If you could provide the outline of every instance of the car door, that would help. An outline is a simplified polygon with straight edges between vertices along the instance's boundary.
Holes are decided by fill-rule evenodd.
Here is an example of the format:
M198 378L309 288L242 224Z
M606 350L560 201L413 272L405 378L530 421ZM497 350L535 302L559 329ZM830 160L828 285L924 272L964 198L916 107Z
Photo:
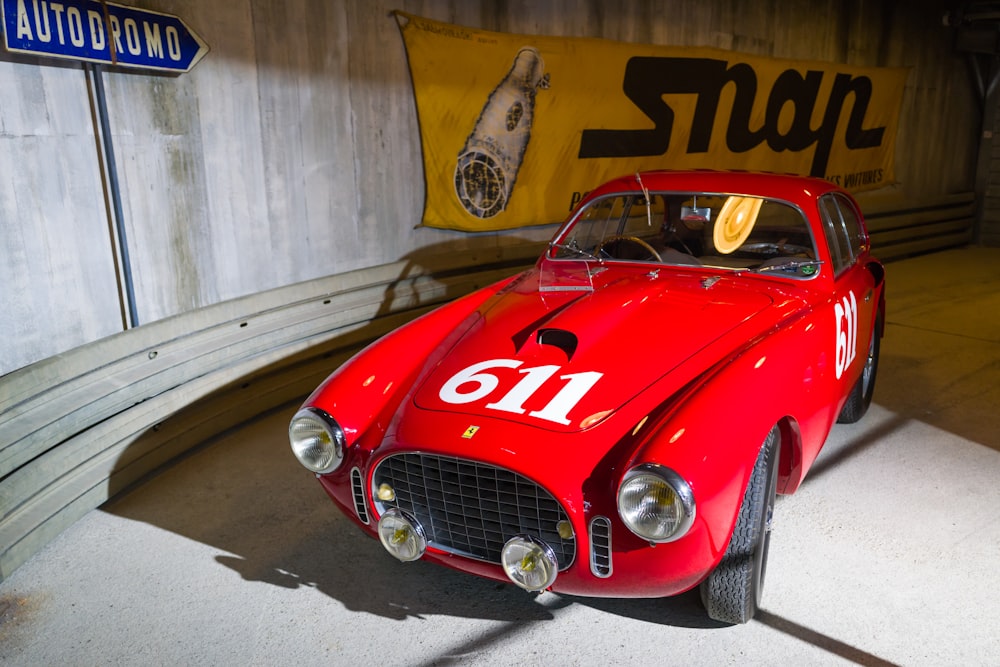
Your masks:
M832 297L834 349L834 377L841 397L845 397L861 376L873 334L876 303L875 278L865 266L869 248L868 236L861 222L860 214L851 200L840 193L832 193L822 196L819 203L824 232L830 251L834 272L834 287Z

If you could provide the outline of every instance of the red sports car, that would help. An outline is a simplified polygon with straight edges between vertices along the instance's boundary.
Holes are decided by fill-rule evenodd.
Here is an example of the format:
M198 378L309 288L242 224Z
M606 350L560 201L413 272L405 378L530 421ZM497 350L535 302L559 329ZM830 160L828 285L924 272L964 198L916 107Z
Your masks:
M884 319L884 267L869 252L869 239L858 205L847 192L823 180L772 174L652 171L614 179L589 193L531 269L439 308L375 342L333 373L307 400L289 426L292 450L341 510L401 561L424 559L534 591L547 590L580 596L653 597L676 595L698 585L709 616L724 623L748 622L760 604L775 494L794 492L813 463L834 423L860 420L871 402Z

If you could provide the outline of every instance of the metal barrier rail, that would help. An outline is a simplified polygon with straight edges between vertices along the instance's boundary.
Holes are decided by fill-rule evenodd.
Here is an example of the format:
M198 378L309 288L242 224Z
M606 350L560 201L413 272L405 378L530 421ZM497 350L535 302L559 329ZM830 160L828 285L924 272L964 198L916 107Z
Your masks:
M138 327L46 359L0 378L0 581L79 518L130 485L199 444L255 415L305 396L334 368L365 344L438 305L503 278L532 263L541 249L536 243L466 254L468 265L456 266L443 258L417 266L403 262L350 272L236 299Z
M869 231L874 252L883 261L970 244L973 239L976 206L974 193L968 192L927 200L914 200L902 201L897 197L889 197L865 199L862 195L859 200Z

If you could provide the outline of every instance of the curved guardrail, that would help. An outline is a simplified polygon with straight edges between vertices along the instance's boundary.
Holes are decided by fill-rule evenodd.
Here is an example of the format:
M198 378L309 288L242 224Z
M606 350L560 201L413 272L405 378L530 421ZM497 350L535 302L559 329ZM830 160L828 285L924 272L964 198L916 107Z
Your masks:
M356 271L289 286L222 303L152 323L80 347L0 377L0 581L71 524L115 494L196 445L257 414L305 396L337 365L366 343L438 305L503 278L532 263L541 249L536 243L467 254L469 265L449 266L446 258L415 267L403 262Z
M890 260L972 243L976 210L975 195L971 191L928 200L903 200L897 195L858 196L859 202L863 210L870 235L873 249L881 260Z

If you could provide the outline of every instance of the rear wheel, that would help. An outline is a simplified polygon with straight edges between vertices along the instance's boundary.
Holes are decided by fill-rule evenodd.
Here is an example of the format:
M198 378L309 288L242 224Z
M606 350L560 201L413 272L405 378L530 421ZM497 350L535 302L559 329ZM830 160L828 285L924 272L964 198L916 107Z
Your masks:
M881 323L880 318L876 323L871 339L862 374L852 389L837 419L838 423L855 423L863 417L871 404L877 371L880 348L880 339Z
M701 585L701 597L709 616L715 620L731 624L742 624L751 620L759 607L765 575L778 472L779 439L777 426L770 432L761 447L748 483L729 545L721 561Z

